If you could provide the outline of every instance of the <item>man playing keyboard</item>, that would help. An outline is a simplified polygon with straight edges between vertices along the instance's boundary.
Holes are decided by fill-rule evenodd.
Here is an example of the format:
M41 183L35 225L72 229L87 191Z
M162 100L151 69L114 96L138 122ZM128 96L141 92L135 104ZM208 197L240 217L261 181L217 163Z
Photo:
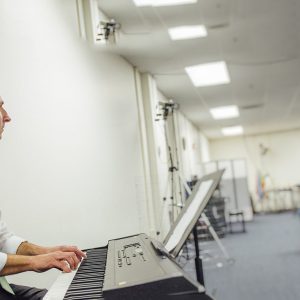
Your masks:
M38 300L43 298L47 291L35 288L9 284L4 276L28 271L43 272L53 268L55 268L68 273L76 269L79 263L85 256L83 252L75 246L65 246L45 247L33 244L15 235L9 231L6 225L2 220L0 211L0 300ZM0 140L2 137L3 131L6 123L10 122L11 120L4 108L4 102L0 96Z

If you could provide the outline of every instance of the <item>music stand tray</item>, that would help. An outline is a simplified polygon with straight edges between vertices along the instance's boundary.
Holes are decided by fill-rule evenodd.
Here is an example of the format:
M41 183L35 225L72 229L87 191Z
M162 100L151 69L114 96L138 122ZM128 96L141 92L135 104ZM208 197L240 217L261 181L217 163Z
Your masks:
M213 173L204 176L198 181L189 197L188 198L185 205L174 223L171 227L166 237L163 242L164 245L167 250L173 257L177 257L188 237L193 230L196 225L199 218L207 204L220 182L222 176L225 170L220 170Z

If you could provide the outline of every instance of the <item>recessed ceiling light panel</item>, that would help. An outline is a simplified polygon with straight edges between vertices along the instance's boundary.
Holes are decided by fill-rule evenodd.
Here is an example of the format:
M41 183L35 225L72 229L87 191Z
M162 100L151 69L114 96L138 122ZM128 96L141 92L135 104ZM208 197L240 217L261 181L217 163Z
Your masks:
M239 116L239 110L237 106L233 105L229 106L226 106L218 107L210 109L210 112L213 118L216 119L224 119L235 118Z
M196 87L210 86L217 85L226 84L230 83L230 79L226 63L223 61L219 61L221 62L215 62L197 65L195 66L186 67L185 69L187 73Z
M242 126L235 126L231 127L226 127L222 128L222 134L225 136L231 136L242 135L244 132L244 130Z
M169 28L168 31L170 36L172 40L180 40L197 38L206 37L207 35L207 31L205 26L201 25L195 25L193 26L184 26Z
M133 0L136 6L172 6L188 4L192 4L197 3L198 0Z
M152 6L152 2L154 1L151 0L133 0L135 5L138 6Z

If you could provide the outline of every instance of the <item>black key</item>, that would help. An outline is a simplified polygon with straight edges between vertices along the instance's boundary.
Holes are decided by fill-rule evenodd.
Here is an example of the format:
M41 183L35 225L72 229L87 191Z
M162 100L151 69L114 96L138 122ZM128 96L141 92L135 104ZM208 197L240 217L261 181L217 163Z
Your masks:
M72 282L67 291L65 295L64 300L94 300L103 299L102 288L105 274L105 270L107 253L107 248L97 248L95 249L91 249L87 251L87 258L83 260L74 277Z

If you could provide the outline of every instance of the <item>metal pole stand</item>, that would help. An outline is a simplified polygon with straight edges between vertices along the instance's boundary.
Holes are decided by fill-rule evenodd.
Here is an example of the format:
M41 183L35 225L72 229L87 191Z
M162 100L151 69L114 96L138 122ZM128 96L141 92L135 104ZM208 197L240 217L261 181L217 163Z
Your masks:
M222 243L216 232L212 226L209 220L205 214L204 211L201 215L201 217L204 222L207 226L213 238L221 250L227 260L230 261L232 260L229 255L226 249ZM183 184L189 195L193 192L192 191L190 188L182 178L182 180Z
M195 225L194 229L193 227L193 232L195 247L195 255L196 253L195 262L195 267L197 280L201 285L205 286L204 281L204 277L202 260L200 257L200 253L198 236L197 231L197 225Z
M216 232L212 226L210 222L205 213L202 213L201 216L201 218L208 228L208 229L212 236L215 241L221 250L225 258L229 261L231 261L231 259L226 249L219 238Z

